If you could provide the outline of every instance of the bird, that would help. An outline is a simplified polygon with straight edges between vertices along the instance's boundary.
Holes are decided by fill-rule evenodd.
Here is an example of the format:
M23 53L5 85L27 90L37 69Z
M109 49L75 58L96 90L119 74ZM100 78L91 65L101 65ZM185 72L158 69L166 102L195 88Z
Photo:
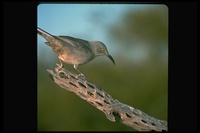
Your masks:
M48 41L44 43L51 47L58 57L60 61L60 64L56 64L61 68L63 67L62 61L68 64L70 64L74 66L74 70L75 68L79 73L78 77L79 76L83 76L84 78L84 75L78 68L79 65L85 64L89 62L95 58L95 57L102 56L106 55L113 63L115 66L115 62L113 58L109 53L105 45L105 44L100 41L89 41L82 39L69 36L56 36L49 33L38 27L37 28L37 33L43 37L43 38Z

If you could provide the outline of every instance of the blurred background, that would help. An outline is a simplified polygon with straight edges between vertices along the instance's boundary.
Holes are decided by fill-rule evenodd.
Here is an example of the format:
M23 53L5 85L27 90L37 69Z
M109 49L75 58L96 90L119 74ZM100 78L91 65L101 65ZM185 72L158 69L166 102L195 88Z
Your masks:
M116 62L115 66L106 56L98 57L84 65L80 65L79 68L91 82L99 86L114 98L121 102L129 105L141 110L149 115L162 120L168 120L168 10L167 6L159 4L72 4L39 4L37 11L38 16L37 23L38 27L54 35L63 35L70 36L87 40L99 40L103 42ZM48 45L44 44L45 39L38 35L37 38L38 42L37 46L38 50L38 99L38 110L37 115L38 123L38 131L134 131L134 129L120 123L111 122L105 117L104 113L94 107L74 94L65 90L54 83L49 76L47 69L54 69L59 61L56 55ZM74 72L77 73L72 65L64 64L65 67Z

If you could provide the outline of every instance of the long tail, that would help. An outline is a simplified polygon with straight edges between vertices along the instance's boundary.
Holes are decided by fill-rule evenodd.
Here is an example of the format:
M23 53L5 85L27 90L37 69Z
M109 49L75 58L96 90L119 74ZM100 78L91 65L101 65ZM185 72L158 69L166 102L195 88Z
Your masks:
M63 46L62 42L60 41L59 40L56 36L52 35L49 33L45 31L38 27L37 29L37 33L47 40L47 42L45 42L45 43L53 48Z
M48 39L53 37L54 36L49 33L45 31L38 27L37 29L37 33L43 37L48 41Z

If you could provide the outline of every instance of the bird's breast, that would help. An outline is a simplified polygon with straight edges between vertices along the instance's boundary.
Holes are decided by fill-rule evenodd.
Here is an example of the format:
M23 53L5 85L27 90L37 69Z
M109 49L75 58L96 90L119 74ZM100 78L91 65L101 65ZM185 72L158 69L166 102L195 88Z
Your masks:
M88 62L93 59L94 56L93 55L89 50L82 50L72 49L64 48L66 49L62 49L59 53L58 55L59 59L60 59L64 62L68 64L83 64Z

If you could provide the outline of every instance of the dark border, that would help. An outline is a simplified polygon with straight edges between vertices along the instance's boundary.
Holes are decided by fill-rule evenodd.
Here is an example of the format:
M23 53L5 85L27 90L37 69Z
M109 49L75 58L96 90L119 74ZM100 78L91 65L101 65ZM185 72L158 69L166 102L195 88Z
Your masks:
M36 32L37 22L37 3L29 2L4 2L3 5L3 94L3 131L37 131L37 36Z
M169 86L168 84L169 92L169 104L168 102L169 108L169 130L174 131L197 131L197 3L193 2L182 2L177 3L168 3L169 11Z

